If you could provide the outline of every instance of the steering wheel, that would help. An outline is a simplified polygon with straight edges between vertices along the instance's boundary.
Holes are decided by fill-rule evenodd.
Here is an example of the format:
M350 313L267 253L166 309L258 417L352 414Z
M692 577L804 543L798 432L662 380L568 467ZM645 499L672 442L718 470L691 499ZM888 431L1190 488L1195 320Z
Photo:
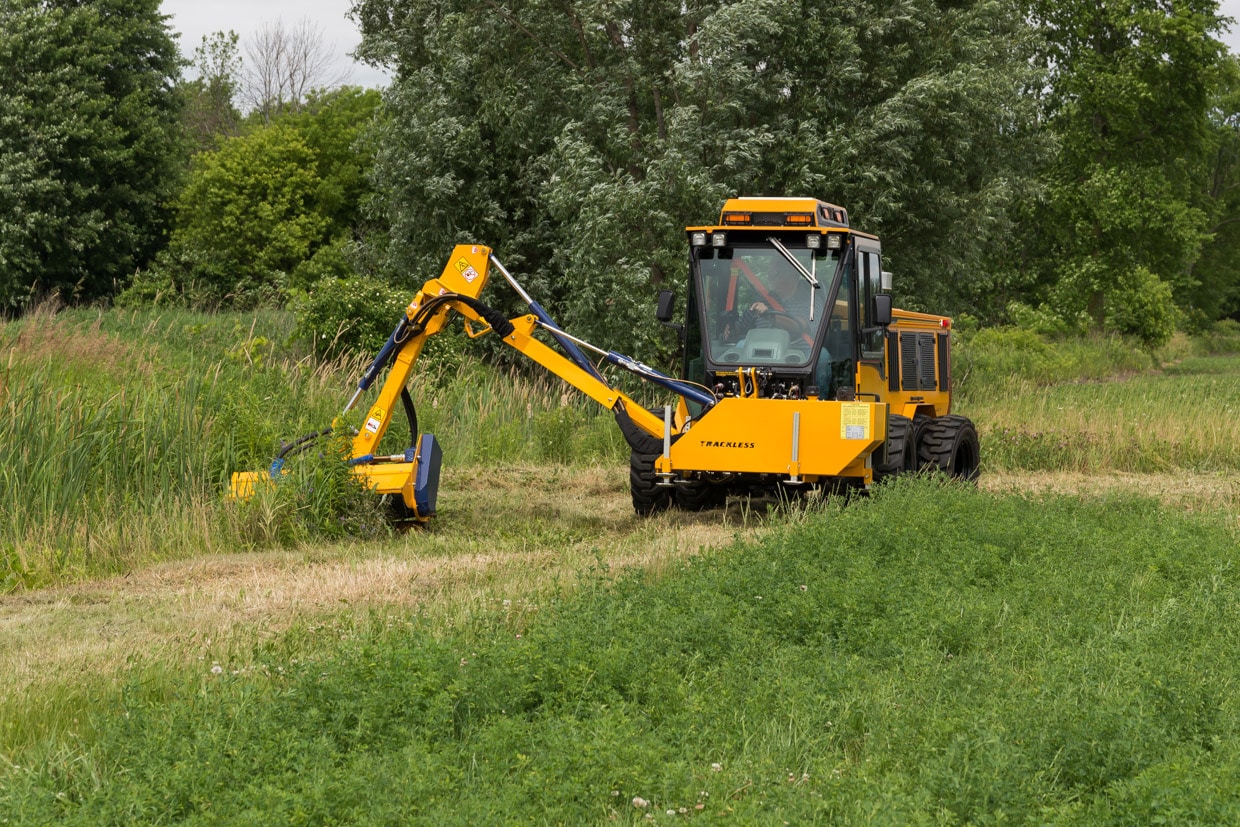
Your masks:
M792 338L808 333L808 326L806 321L799 317L785 311L768 308L764 315L772 317L778 316L789 320L792 324L792 329L789 331Z

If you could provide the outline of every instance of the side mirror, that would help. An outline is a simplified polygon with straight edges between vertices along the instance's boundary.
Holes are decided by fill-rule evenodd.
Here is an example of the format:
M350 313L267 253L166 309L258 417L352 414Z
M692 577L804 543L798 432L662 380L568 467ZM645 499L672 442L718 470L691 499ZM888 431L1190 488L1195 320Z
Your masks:
M671 322L674 314L675 297L673 292L669 290L659 291L656 315L657 320L665 324Z
M888 327L892 322L892 300L890 295L881 293L872 296L872 310L871 317L876 327Z
M891 271L882 271L880 277L880 289L885 292L890 292L892 289L892 285L893 275Z

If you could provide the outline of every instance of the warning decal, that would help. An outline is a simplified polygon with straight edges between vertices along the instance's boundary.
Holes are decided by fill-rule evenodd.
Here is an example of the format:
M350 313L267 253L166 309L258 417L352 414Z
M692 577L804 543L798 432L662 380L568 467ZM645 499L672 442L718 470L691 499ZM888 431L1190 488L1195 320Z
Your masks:
M841 407L841 439L848 440L870 440L870 405L863 403L843 403Z
M380 407L373 408L365 425L365 430L372 434L377 432L385 415L385 411Z
M457 270L468 283L472 283L479 275L478 271L474 268L466 258L460 258L455 265Z

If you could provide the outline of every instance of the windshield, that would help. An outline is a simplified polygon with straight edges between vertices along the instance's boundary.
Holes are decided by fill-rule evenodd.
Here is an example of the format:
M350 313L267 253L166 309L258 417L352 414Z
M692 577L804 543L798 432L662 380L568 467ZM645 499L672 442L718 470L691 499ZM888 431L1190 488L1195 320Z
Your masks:
M705 326L708 358L716 364L808 366L813 354L813 345L824 320L824 307L839 257L839 250L786 247L787 253L800 264L799 268L772 244L699 249L697 264L699 272L702 322ZM821 286L814 289L800 268L817 279Z

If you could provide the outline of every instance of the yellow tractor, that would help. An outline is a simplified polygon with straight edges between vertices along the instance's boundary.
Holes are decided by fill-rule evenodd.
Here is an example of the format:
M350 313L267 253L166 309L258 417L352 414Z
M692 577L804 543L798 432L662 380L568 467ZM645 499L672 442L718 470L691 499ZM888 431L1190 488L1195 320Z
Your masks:
M950 318L891 309L891 274L883 270L879 238L850 228L845 209L811 198L737 198L726 201L716 225L688 228L690 283L684 320L675 323L672 293L660 293L657 318L680 333L684 355L681 377L669 376L623 354L601 349L562 330L484 245L457 245L440 277L423 284L343 411L350 411L386 369L387 375L353 442L349 462L355 475L378 494L390 497L406 519L425 523L435 512L441 453L434 436L417 432L417 415L407 384L426 341L459 313L471 339L490 333L611 411L631 448L630 490L635 510L645 516L672 506L697 510L721 505L729 494L789 493L809 487L864 488L899 473L929 467L969 480L977 477L980 453L976 429L967 418L951 414ZM655 413L610 385L585 351L674 393L677 402ZM510 319L478 300L493 270L502 275L531 309L529 314ZM279 477L285 456L308 445L320 432L286 446L268 471L234 473L230 496L242 500ZM380 455L375 452L399 404L409 421L413 445L400 454ZM534 336L541 330L560 346L555 350Z

